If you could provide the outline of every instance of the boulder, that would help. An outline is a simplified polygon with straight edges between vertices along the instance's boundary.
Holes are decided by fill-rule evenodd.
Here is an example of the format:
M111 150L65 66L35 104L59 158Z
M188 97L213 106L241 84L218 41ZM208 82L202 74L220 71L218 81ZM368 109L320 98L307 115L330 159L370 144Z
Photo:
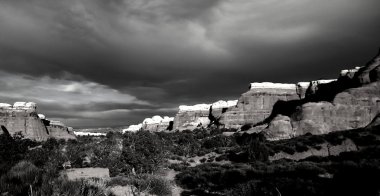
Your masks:
M291 120L288 116L278 115L277 115L268 126L264 131L266 133L266 138L269 140L274 140L289 139L295 136L292 128ZM271 130L270 132L265 130L269 130L267 129Z

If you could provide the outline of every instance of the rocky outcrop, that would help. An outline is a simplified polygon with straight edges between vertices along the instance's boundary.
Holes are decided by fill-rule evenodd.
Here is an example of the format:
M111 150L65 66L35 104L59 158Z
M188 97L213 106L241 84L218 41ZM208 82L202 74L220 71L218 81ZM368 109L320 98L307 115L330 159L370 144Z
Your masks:
M72 139L76 139L74 132L72 129L72 128L65 126L62 122L53 120L47 120L48 122L47 127L50 137L52 137L58 139L66 139L64 140Z
M8 130L10 135L13 135L19 132L26 138L39 141L43 141L48 139L49 137L53 137L59 139L73 139L76 137L69 133L67 127L66 127L65 131L61 124L59 130L55 125L50 127L50 121L46 119L44 115L37 115L37 107L35 103L31 102L17 102L12 105L4 103L0 103L0 125L4 126Z
M179 106L179 111L176 115L174 119L174 123L173 126L174 130L192 130L198 127L207 127L210 123L211 122L209 118L211 104L196 104L198 105L191 106L187 106L183 105Z
M35 140L39 141L46 140L49 136L48 131L41 119L38 116L36 110L36 104L31 102L25 103L27 102L16 102L13 106L9 104L4 103L0 104L0 124L4 126L8 130L11 135L13 135L19 132L26 138Z
M122 132L122 133L131 132L136 132L141 130L142 128L142 123L141 123L137 125L130 125L127 129L123 129Z
M221 100L210 104L199 104L191 106L187 106L183 105L179 106L179 111L174 119L174 130L192 130L196 128L204 128L209 126L212 124L218 125L221 118L227 110L231 108L236 107L238 100L234 100L226 101Z
M297 91L297 84L291 84L273 83L266 82L262 83L252 83L248 92L242 94L238 101L236 107L229 108L222 116L219 122L223 128L233 128L238 129L244 125L249 124L255 125L263 123L271 114L273 108L278 101L283 101L298 100L305 95L306 91L305 83L299 83L299 87Z
M318 134L323 134L335 131L361 128L366 126L380 113L380 82L377 78L380 64L380 54L364 67L341 73L342 78L330 85L320 89L317 88L314 94L318 95L298 106L284 121L282 116L276 117L270 122L268 128L264 130L267 134L269 139L275 140L289 138L307 133ZM351 74L348 78L347 79L347 74Z
M136 132L142 130L154 132L168 131L173 129L172 128L174 118L173 117L163 116L165 117L158 116L156 115L151 118L147 118L141 123L137 125L130 125L127 129L123 129L122 131L123 133L130 132Z

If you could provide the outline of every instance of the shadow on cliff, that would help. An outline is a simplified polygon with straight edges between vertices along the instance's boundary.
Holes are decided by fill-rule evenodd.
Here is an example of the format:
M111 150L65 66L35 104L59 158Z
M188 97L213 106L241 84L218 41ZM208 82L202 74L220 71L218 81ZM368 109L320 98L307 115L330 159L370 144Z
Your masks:
M2 133L3 134L8 137L12 137L11 136L9 132L5 126L1 125Z
M278 115L282 115L287 116L291 118L292 114L296 112L297 108L308 102L322 102L320 101L333 102L336 95L348 89L353 88L357 88L369 83L373 82L380 81L380 48L379 51L374 58L373 58L357 71L353 76L347 75L339 77L337 81L335 81L328 83L315 85L317 86L310 85L306 92L305 98L300 100L284 101L277 101L274 106L270 116L263 121L252 126L257 126L269 123Z
M316 89L308 88L306 92L306 96L304 99L296 100L285 101L281 100L277 101L274 105L271 114L264 120L252 126L258 126L262 125L267 124L273 120L277 115L281 115L291 117L297 110L300 106L301 108L303 104L310 102L319 102L324 101L329 102L333 102L336 95L350 88L360 87L361 85L358 84L354 78L345 77L341 77L336 81L330 83L324 84L319 84Z

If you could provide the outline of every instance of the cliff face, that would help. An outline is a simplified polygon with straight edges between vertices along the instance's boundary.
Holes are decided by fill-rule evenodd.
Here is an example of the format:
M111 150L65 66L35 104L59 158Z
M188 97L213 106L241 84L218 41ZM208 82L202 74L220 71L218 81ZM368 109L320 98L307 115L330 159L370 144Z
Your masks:
M211 104L197 104L199 105L189 106L185 106L183 105L179 107L179 111L176 115L174 119L174 123L173 126L174 130L192 130L198 127L207 127L210 123L211 122L209 118Z
M46 126L48 130L50 137L52 137L58 139L63 139L67 140L70 139L74 139L76 138L74 133L73 130L72 130L59 121L50 121L48 126Z
M36 110L36 104L34 103L16 102L13 106L6 104L0 104L0 124L6 127L10 134L13 135L18 132L21 132L25 138L31 139L39 141L46 140L49 136L48 131L41 119L38 116Z
M380 112L380 81L378 77L380 68L380 53L365 66L359 69L358 68L348 71L342 71L341 76L338 81L327 86L322 85L310 96L310 100L297 107L293 113L286 117L280 116L275 117L264 131L268 134L268 138L274 140L289 138L307 133L318 134L324 134L329 132L343 130L359 128L367 126Z
M289 84L271 83L265 82L267 83L252 83L250 87L249 91L241 95L236 106L228 109L221 117L219 121L222 127L229 128L234 128L238 129L244 125L249 124L253 125L262 123L271 115L274 105L279 101L285 101L298 100L305 95L306 91L305 83L300 83L297 88L297 84Z
M0 103L0 125L4 126L8 130L11 136L20 131L24 137L30 139L40 141L46 140L50 137L61 138L71 137L71 134L67 132L63 133L53 128L48 125L48 120L39 118L45 116L41 115L38 115L36 110L37 108L36 104L31 102L16 102L13 106L9 104ZM76 137L74 135L73 139Z
M220 100L212 104L199 104L191 106L185 106L183 105L179 107L179 111L174 119L174 127L173 125L174 130L192 130L196 128L203 128L207 127L212 124L219 125L220 120L226 111L231 108L235 107L238 101L236 100L224 101Z

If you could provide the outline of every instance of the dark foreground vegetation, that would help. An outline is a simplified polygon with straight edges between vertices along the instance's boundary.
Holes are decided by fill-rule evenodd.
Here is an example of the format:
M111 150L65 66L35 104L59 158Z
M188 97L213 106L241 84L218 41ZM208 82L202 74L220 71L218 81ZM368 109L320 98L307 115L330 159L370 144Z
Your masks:
M151 194L162 195L171 195L171 183L159 175L166 167L178 171L174 182L183 189L182 195L328 195L380 195L380 128L362 129L338 132L317 136L310 134L292 139L279 141L266 141L264 134L236 134L232 136L226 136L221 132L229 130L210 129L168 133L151 133L142 131L135 133L128 133L123 135L119 133L108 133L106 137L80 137L76 140L69 141L50 139L44 142L37 142L24 139L20 133L12 138L4 134L0 135L0 195L112 195L108 188L115 186L133 186L137 192L145 191ZM332 146L341 144L348 139L356 145L357 151L344 152L336 156L317 157L313 156L297 161L289 159L283 159L271 161L270 157L281 152L290 155L315 149L319 149L325 144ZM62 173L66 167L78 168L85 167L97 167L110 168L111 180L81 180L69 181Z

